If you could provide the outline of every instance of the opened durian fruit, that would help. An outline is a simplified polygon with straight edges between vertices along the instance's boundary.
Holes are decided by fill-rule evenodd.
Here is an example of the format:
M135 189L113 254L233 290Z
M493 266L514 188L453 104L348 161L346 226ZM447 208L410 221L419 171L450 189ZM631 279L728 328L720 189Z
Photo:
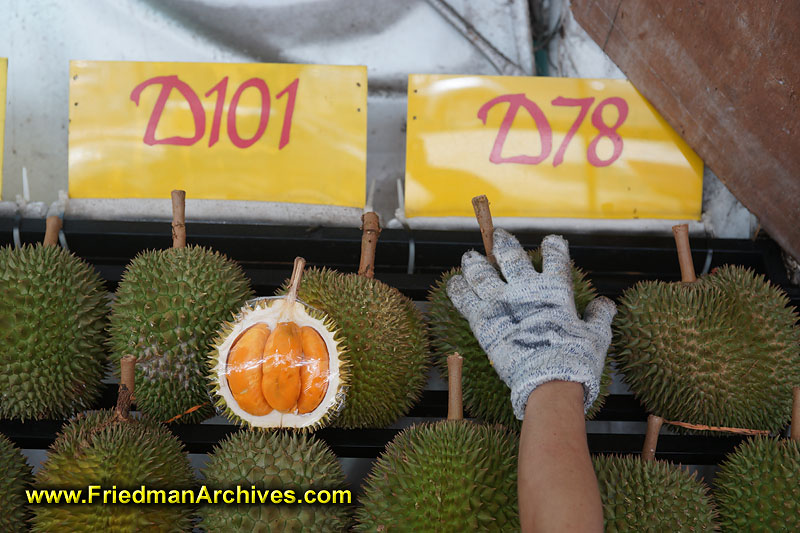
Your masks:
M18 249L0 247L0 368L0 417L24 420L65 417L90 406L99 395L106 357L103 346L108 301L102 280L89 264L57 245L61 222L60 217L52 216L47 218L47 230L43 244L25 245Z
M498 425L477 424L462 419L461 386L462 359L457 353L448 357L449 377L449 395L448 420L414 425L398 434L374 464L366 482L357 515L356 531L365 532L396 531L437 532L487 531L520 531L517 492L517 467L518 439L516 434Z
M682 423L675 430L682 432L699 431L704 426L718 429L737 428L777 432L790 419L792 386L800 382L800 331L797 313L789 306L786 293L749 269L726 265L697 280L693 267L686 225L674 226L683 282L644 281L625 291L619 302L619 310L613 324L613 358L626 383L648 411L669 421ZM703 431L708 434L719 435L720 431Z
M715 499L718 505L722 530L731 532L746 531L751 532L800 531L800 387L795 387L790 439L770 438L761 436L747 440L725 459L715 480Z
M289 291L285 297L255 299L246 304L232 322L225 324L216 339L209 378L216 393L217 405L233 420L256 428L296 428L312 430L325 425L342 407L348 382L348 368L342 341L335 323L323 313L297 299L297 291L302 278L305 260L298 257L295 261Z
M428 295L430 306L427 315L437 364L443 376L447 371L446 364L448 354L458 352L464 357L464 403L468 412L485 421L503 424L511 428L519 428L521 424L514 415L510 400L510 390L496 374L488 357L475 338L467 320L458 312L446 293L447 282L452 276L460 273L460 267L444 273ZM472 200L480 226L488 258L494 263L492 252L493 225L486 196L478 196ZM572 271L575 305L580 317L587 304L596 297L596 292L586 274L573 265ZM587 413L587 419L593 418L603 405L610 385L610 366L607 362L601 380L599 395ZM540 249L528 251L534 267L541 272L542 260Z
M127 267L117 290L110 323L111 358L118 363L125 354L135 355L138 362L136 368L137 408L157 421L199 422L215 413L209 395L205 371L212 341L221 324L232 316L252 294L248 281L239 265L219 253L203 247L186 245L184 214L185 191L173 191L173 248L164 250L144 251L136 256Z

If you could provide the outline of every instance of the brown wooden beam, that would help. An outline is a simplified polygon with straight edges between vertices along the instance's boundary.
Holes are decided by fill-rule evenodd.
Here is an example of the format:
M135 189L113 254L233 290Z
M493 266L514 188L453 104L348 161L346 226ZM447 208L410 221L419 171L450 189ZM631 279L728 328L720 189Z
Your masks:
M578 22L746 207L758 216L760 224L787 252L800 259L800 28L800 2L775 0L719 1L705 0L572 0L572 10Z

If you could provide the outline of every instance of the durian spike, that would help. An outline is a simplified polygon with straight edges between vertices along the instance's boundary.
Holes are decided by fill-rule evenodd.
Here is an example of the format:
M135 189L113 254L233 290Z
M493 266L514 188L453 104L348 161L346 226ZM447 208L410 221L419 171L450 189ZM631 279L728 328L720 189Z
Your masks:
M374 278L374 267L376 247L381 230L378 215L374 212L370 211L362 214L362 237L360 263L358 271L358 275L369 278Z
M696 276L691 253L688 234L688 224L680 224L672 227L678 253L678 257L681 271L682 282L689 283L696 281Z
M289 284L289 288L285 299L286 303L284 309L288 311L294 304L296 300L298 291L302 278L305 263L305 259L299 256L295 258L292 273Z
M45 236L43 240L43 245L48 246L55 246L58 242L58 236L62 226L62 221L60 217L53 215L46 218L46 229Z
M448 376L448 420L463 420L462 386L462 369L463 359L457 352L447 356Z
M484 195L473 197L472 202L474 210L480 229L487 259L492 265L497 266L497 262L493 253L493 233L494 229L488 198Z
M647 430L642 455L642 460L647 461L654 461L659 433L663 423L663 418L653 415L648 415Z
M126 355L121 358L120 363L121 374L116 409L116 416L121 419L126 420L129 418L129 414L134 395L135 369L136 358L132 355Z
M795 441L800 441L800 386L795 386L793 389L793 405L790 438Z
M185 199L186 193L182 190L173 190L171 193L173 218L172 223L173 248L184 248L186 244L185 213Z

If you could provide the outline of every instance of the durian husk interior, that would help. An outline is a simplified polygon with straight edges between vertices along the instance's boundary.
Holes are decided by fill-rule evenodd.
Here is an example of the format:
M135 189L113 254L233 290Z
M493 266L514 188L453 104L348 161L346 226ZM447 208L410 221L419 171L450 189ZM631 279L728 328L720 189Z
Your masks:
M247 303L231 323L224 325L216 341L211 376L219 407L226 410L228 416L241 423L260 428L284 427L314 429L326 424L340 409L344 400L348 378L346 361L336 326L330 318L299 301L290 302L287 298L261 298Z
M613 358L626 383L648 411L665 419L703 425L778 431L788 422L791 414L792 386L800 383L800 330L797 326L798 317L784 292L747 268L735 266L724 266L692 283L668 283L657 281L642 281L624 292L614 321ZM694 432L675 426L678 432ZM705 431L713 436L721 433Z
M475 531L519 531L517 488L517 464L518 442L516 434L498 425L489 426L462 420L448 420L435 423L418 424L399 433L375 463L367 479L357 516L356 531L367 532L392 531L438 532Z
M722 530L731 532L746 531L751 532L800 531L800 442L793 440L758 437L744 441L722 464L715 480L715 499L718 505Z
M455 352L463 356L463 391L464 405L470 414L488 422L499 423L518 430L522 423L515 417L510 400L510 389L496 374L488 357L475 338L467 321L453 305L446 293L447 282L452 276L460 273L460 269L452 269L444 274L429 293L430 306L427 317L437 364L444 379L447 372L447 356ZM596 297L596 292L585 274L573 265L572 272L576 308L580 316L591 300ZM600 391L598 397L587 413L587 419L593 418L603 405L611 383L610 365L607 361L601 378ZM540 249L528 251L534 267L541 272L542 260Z
M412 301L393 288L379 281L354 274L346 274L323 268L310 268L305 271L298 292L298 298L329 316L339 328L343 344L350 362L350 382L344 407L332 424L338 427L349 428L385 427L407 413L420 396L427 380L426 373L429 358L427 336L421 314ZM281 291L286 292L287 283Z
M85 495L90 485L97 485L105 489L111 488L137 490L143 485L150 490L165 490L165 498L171 490L193 489L195 481L188 457L178 439L162 424L145 419L121 420L114 411L95 411L80 414L65 426L51 447L47 459L35 476L35 489L82 489ZM188 505L173 504L167 505L103 504L96 501L92 504L51 504L34 506L33 532L124 533L139 531L172 532L192 531L192 508Z

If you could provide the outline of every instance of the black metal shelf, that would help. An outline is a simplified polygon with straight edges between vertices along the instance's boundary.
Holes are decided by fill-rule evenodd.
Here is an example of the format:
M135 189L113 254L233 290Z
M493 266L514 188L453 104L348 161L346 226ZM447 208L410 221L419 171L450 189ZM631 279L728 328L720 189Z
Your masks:
M361 235L358 229L313 227L309 228L247 224L188 223L189 243L213 247L241 263L258 295L271 295L290 274L294 257L301 254L310 265L326 266L350 273L357 269ZM615 298L638 281L647 279L680 280L680 274L672 237L566 234L575 263L586 271L599 293ZM423 300L442 272L458 265L464 250L482 247L478 232L460 232L383 230L376 257L376 277L416 300ZM169 222L143 222L66 220L64 230L70 249L96 267L110 291L115 289L129 261L142 250L171 246ZM710 268L730 263L748 266L785 289L793 306L800 306L800 288L790 285L781 258L780 248L767 237L754 240L691 239L693 257L699 271L711 255ZM657 456L686 464L716 464L742 440L738 437L718 437L661 435ZM316 433L341 457L377 457L399 429L345 430L326 428ZM52 420L21 422L0 420L0 431L24 448L43 449L51 444L64 421ZM220 439L238 429L228 424L175 424L170 427L192 453L208 453ZM612 394L595 420L610 422L645 422L646 412L632 395ZM590 450L597 453L639 453L643 442L643 433L589 433ZM446 416L446 392L428 389L408 416L416 419L436 420ZM19 227L22 242L40 242L44 232L44 220L21 220ZM0 246L11 244L15 219L0 217ZM116 386L108 384L95 407L114 406ZM545 233L520 232L516 235L525 246L536 247ZM416 257L414 274L406 273L410 238L414 239Z

